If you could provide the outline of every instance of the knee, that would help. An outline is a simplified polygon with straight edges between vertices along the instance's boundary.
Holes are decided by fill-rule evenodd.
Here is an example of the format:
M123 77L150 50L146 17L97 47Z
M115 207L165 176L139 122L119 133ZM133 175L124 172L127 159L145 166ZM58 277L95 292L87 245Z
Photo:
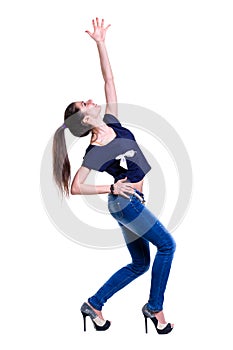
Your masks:
M176 249L176 244L175 240L171 237L170 248L171 252L174 253Z
M169 235L169 238L167 238L163 245L159 250L164 253L173 255L175 253L176 247L176 243L172 236Z
M149 270L150 264L150 260L151 259L147 258L143 260L139 262L140 261L133 261L131 265L133 270L135 274L139 276L143 274Z

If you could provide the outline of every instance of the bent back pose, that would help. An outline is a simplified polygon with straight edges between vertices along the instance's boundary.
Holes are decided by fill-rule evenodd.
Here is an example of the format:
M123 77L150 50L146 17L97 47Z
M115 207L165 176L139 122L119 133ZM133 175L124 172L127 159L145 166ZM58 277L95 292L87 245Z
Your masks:
M74 102L65 109L64 124L58 128L54 136L53 147L53 164L54 178L61 192L67 195L85 195L108 194L108 208L110 213L120 226L127 247L132 259L131 263L123 267L111 276L104 285L81 306L84 323L84 330L86 330L86 316L90 317L96 329L102 331L108 329L110 325L110 321L105 321L102 315L102 309L107 300L120 290L149 269L150 259L149 242L157 247L157 252L152 266L151 283L148 301L142 308L142 312L145 319L146 333L147 331L147 318L151 319L156 329L159 334L167 334L173 329L173 325L166 322L163 311L164 294L168 279L175 249L175 243L171 235L153 214L146 208L143 193L143 182L144 178L151 168L136 141L132 132L122 126L117 114L117 98L113 76L105 44L105 38L109 25L105 28L103 19L100 24L98 17L92 21L93 27L93 33L86 31L96 43L103 77L106 100L106 106L104 118L101 117L101 107L91 100ZM74 136L81 137L90 134L90 144L86 150L82 163L71 183L70 174L70 164L67 152L64 131L67 127ZM86 179L92 170L109 173L114 179L114 184L98 185L86 184Z

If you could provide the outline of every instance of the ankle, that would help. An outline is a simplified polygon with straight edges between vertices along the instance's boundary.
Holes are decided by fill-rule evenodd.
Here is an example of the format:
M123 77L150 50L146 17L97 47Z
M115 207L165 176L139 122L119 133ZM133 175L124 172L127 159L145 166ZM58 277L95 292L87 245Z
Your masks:
M167 324L167 322L166 322L164 314L162 310L158 312L153 313L155 314L154 315L160 324L165 325L163 324Z
M88 301L87 303L93 310L100 319L104 320L102 313L102 311L95 309Z

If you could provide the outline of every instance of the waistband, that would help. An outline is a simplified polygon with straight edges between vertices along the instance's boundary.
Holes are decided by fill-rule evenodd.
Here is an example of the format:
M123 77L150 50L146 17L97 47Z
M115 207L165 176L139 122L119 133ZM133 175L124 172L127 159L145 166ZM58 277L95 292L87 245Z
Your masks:
M144 194L136 189L134 189L134 193L132 195L134 196L143 204L146 202L144 198ZM117 197L118 195L113 194L109 194L109 196L112 196Z

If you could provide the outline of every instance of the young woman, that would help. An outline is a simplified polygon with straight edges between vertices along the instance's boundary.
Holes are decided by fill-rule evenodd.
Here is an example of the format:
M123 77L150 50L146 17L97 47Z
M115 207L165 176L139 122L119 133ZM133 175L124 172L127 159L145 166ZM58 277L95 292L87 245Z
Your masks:
M67 195L85 195L108 194L108 207L111 214L117 221L122 231L128 249L132 259L131 263L125 266L111 276L109 280L92 296L81 307L84 323L84 330L86 330L86 317L90 316L97 331L103 331L109 328L110 322L104 320L101 310L105 302L114 294L149 269L150 259L149 242L157 247L157 251L152 268L151 285L148 302L143 306L142 311L145 318L145 325L147 333L147 318L151 319L156 329L159 334L166 334L172 331L173 325L166 322L163 310L164 295L175 248L175 242L169 233L152 213L144 206L143 179L151 168L138 145L132 133L122 126L117 116L117 97L111 68L105 44L105 35L110 25L104 28L104 19L100 23L98 18L92 22L94 28L93 33L86 31L96 43L99 55L104 84L106 100L106 108L104 118L101 118L101 107L91 100L71 103L65 111L64 124L58 128L54 136L53 147L53 164L54 178L61 192ZM82 137L91 134L90 144L86 150L82 164L74 177L70 188L70 165L67 153L64 131L65 128L69 128L70 132L77 137ZM85 181L91 170L105 171L114 177L114 185L94 185L86 184Z

